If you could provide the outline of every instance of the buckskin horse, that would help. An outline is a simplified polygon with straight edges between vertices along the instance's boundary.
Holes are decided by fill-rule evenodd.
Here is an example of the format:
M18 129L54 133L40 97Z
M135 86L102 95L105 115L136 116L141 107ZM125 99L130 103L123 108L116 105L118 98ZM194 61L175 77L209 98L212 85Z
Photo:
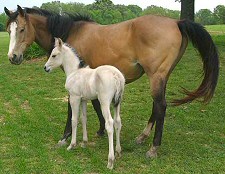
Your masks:
M165 114L167 106L165 96L167 81L172 71L183 55L190 40L193 45L199 52L203 63L203 80L197 89L192 91L184 90L186 97L172 101L174 105L180 105L201 98L203 103L208 103L213 96L217 83L219 72L219 61L217 49L209 33L199 24L186 20L177 20L165 17L150 15L143 16L116 24L108 25L101 25L91 20L87 17L79 15L61 15L52 13L46 10L29 8L22 9L19 5L15 12L11 12L6 8L4 9L9 18L7 25L7 29L10 34L10 40L8 58L12 64L20 64L23 60L23 53L30 44L34 41L49 52L52 50L55 36L61 38L75 48L84 61L92 68L107 64L115 66L125 75L126 83L130 83L141 77L145 72L150 82L151 95L153 99L153 104L152 113L145 128L141 134L137 137L136 142L141 143L148 137L155 124L155 131L153 139L153 144L147 152L147 157L156 157L158 149L161 144ZM67 123L63 137L60 142L65 142L67 138L71 135L71 108L68 104L68 114ZM92 102L100 121L100 128L99 133L103 132L105 127L99 103L96 99Z

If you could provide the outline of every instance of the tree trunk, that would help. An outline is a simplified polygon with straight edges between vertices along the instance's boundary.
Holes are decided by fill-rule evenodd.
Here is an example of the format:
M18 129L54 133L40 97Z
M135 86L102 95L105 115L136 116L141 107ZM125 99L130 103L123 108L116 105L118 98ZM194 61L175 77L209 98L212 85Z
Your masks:
M196 0L181 0L181 14L180 19L188 19L194 21L194 1Z

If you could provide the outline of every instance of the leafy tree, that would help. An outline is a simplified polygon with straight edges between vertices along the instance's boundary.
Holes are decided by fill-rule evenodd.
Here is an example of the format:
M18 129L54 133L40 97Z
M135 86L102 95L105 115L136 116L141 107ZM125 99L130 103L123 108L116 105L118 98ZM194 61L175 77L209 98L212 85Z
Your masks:
M225 6L223 5L219 5L214 9L214 13L215 17L219 24L225 24Z
M196 22L201 23L203 25L209 25L216 24L216 20L213 13L209 10L207 9L202 9L198 11L195 16Z
M0 22L0 31L5 31L5 25L4 24Z
M180 13L179 11L175 11L171 10L165 8L152 5L152 6L147 7L144 11L143 9L142 15L152 14L155 15L165 16L170 17L175 19L179 19Z
M138 7L140 6L134 5L128 5L127 8L136 16L140 16L142 11L142 8Z
M6 25L5 27L6 23L6 22L8 18L5 14L6 13L2 13L1 15L0 13L0 31L5 31L6 29Z

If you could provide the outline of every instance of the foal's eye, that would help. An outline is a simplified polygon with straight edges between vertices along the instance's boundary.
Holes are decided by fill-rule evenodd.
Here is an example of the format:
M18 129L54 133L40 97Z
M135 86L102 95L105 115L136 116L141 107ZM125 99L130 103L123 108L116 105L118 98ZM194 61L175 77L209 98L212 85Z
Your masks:
M24 28L20 30L21 33L24 32L25 29Z
M53 58L57 57L55 56L57 55L52 55Z

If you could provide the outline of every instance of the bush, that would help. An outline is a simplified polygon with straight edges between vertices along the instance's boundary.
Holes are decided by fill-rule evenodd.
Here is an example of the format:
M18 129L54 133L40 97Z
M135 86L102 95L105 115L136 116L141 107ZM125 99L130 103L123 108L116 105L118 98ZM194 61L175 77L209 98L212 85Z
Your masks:
M0 31L5 31L5 25L4 24L0 22Z
M40 46L35 43L33 43L26 51L24 55L24 57L27 61L28 60L35 58L40 58L46 55L46 51L41 48Z

